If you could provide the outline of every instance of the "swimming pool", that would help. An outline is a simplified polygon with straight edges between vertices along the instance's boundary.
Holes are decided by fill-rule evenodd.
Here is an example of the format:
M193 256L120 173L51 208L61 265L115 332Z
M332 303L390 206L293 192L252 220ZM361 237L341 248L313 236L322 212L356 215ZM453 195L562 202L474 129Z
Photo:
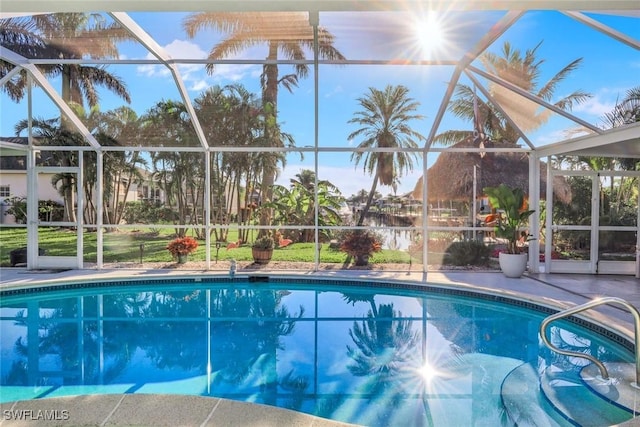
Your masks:
M551 309L503 297L432 285L256 276L247 278L182 279L73 284L22 291L3 291L0 310L2 402L69 395L107 393L166 393L214 396L287 408L345 422L373 426L413 425L458 426L481 425L514 425L513 417L539 417L542 410L550 425L576 425L576 420L560 410L539 389L540 373L554 371L554 378L583 389L587 405L593 405L593 396L579 377L585 362L553 353L541 345L537 327ZM592 329L566 322L551 327L552 340L563 347L593 353L606 362L633 362L633 354L627 342L599 336ZM632 412L601 402L610 417L618 422L632 418ZM531 392L522 395L523 380Z

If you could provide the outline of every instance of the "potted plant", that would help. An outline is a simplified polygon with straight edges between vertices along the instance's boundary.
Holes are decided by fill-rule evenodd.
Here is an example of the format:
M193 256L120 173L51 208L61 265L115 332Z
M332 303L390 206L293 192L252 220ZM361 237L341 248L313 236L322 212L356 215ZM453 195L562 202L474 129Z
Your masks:
M267 264L271 260L275 243L273 238L269 235L266 235L255 240L252 246L252 252L253 258L255 263L262 264Z
M340 246L340 250L347 253L355 259L355 265L360 266L368 265L369 259L374 253L382 250L381 240L374 232L359 230L354 230L347 233L344 240Z
M174 259L177 259L181 264L186 262L189 254L193 253L197 249L198 245L197 240L192 237L186 236L176 238L170 242L167 246L167 248L172 255Z
M506 252L499 252L499 260L501 269L507 277L520 277L526 269L527 257L527 252L521 252L518 246L518 241L521 237L521 229L527 224L529 216L535 212L535 210L529 210L522 190L518 188L511 188L504 184L502 184L497 187L490 187L484 188L484 192L488 196L490 204L497 210L498 216L496 224L494 228L496 236L507 240Z

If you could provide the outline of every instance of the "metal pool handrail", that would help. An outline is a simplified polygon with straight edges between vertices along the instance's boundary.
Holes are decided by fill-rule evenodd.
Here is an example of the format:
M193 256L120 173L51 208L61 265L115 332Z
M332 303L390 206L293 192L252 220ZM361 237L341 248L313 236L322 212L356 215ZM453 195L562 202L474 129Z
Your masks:
M596 365L600 371L601 375L605 380L609 378L608 372L603 363L594 357L588 354L561 349L552 344L547 337L546 332L547 326L552 322L559 319L568 317L574 314L594 308L601 305L614 303L621 305L628 310L634 316L635 334L635 338L634 342L635 350L636 385L640 385L640 311L635 307L623 299L614 297L602 297L578 306L558 312L545 318L540 325L540 332L541 338L547 347L560 354L570 356L588 359Z

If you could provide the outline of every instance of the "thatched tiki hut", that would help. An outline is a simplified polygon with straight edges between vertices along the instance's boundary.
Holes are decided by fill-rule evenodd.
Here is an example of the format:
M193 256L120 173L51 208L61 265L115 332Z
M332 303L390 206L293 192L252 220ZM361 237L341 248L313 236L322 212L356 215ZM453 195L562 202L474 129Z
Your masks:
M529 190L529 159L527 154L522 152L485 152L484 158L477 152L442 152L432 167L427 170L428 190L428 202L445 201L468 201L472 204L474 179L476 184L476 197L482 197L484 187L494 187L504 183L512 187L520 188L527 194ZM553 186L556 199L567 204L571 199L571 188L564 178L555 176ZM546 163L541 163L541 198L546 200L546 176L547 170ZM412 193L412 197L417 200L423 200L423 178L421 177L418 181ZM455 148L477 148L469 138L454 145ZM499 147L512 148L518 148L514 144L500 143ZM489 148L493 146L489 141L484 147ZM476 169L474 178L474 164Z

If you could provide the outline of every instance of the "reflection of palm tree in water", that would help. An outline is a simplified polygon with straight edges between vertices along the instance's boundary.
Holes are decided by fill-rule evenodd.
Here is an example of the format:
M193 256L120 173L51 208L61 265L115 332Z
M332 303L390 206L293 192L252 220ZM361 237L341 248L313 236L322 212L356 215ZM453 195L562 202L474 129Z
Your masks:
M125 369L132 357L131 346L135 347L141 335L138 322L118 322L106 325L101 333L98 333L97 322L84 322L81 330L77 322L69 322L68 319L85 317L85 312L93 314L97 304L92 297L80 297L27 303L27 311L20 311L16 316L16 324L26 326L28 336L32 330L36 331L37 339L24 341L22 336L17 339L14 346L16 356L3 385L35 385L40 381L46 379L40 375L39 360L28 360L35 346L38 359L54 355L60 362L60 372L65 372L64 380L66 385L79 384L99 384L108 383ZM115 295L105 298L102 308L105 316L124 317L136 317L141 315L150 303L150 295L145 293ZM54 310L44 315L39 314L39 308L50 308ZM100 354L98 340L102 341L102 354ZM102 357L105 361L103 366L99 361ZM79 346L80 340L84 345Z
M418 342L419 336L417 331L411 331L411 320L392 320L397 317L402 316L402 312L395 312L392 304L380 304L376 314L370 309L367 314L367 318L360 323L354 321L353 328L349 330L349 334L358 348L347 347L349 357L353 359L355 363L348 366L349 371L358 376L364 376L375 375L374 387L371 391L372 396L382 392L392 384L399 372L410 359L411 350Z
M308 386L308 381L303 377L294 376L292 371L278 380L276 369L276 352L284 348L279 338L293 333L296 319L304 315L304 307L300 306L300 312L292 315L285 306L280 304L284 293L273 290L256 291L252 290L220 290L211 294L211 317L231 317L239 319L212 323L212 367L216 374L213 380L240 384L255 370L261 372L262 379L260 387L265 403L275 405L278 385L292 394L291 407L297 409L302 402L297 398Z
M415 348L419 343L420 337L419 332L411 330L411 320L397 320L403 316L400 311L393 311L393 304L376 304L374 293L355 293L343 293L343 299L348 303L365 302L369 304L370 308L365 319L361 323L355 322L349 334L358 348L347 347L347 353L355 362L347 367L351 373L357 376L369 377L370 388L366 392L370 394L372 398L384 398L386 406L378 417L381 425L395 424L390 418L393 414L393 408L399 404L405 398L402 394L402 390L415 383L416 371L424 361L416 361ZM425 425L433 425L431 413L426 398L420 414L413 421L416 426L419 419L423 419ZM416 390L409 390L409 393L416 393ZM391 408L386 404L392 403ZM409 378L405 375L409 371Z

